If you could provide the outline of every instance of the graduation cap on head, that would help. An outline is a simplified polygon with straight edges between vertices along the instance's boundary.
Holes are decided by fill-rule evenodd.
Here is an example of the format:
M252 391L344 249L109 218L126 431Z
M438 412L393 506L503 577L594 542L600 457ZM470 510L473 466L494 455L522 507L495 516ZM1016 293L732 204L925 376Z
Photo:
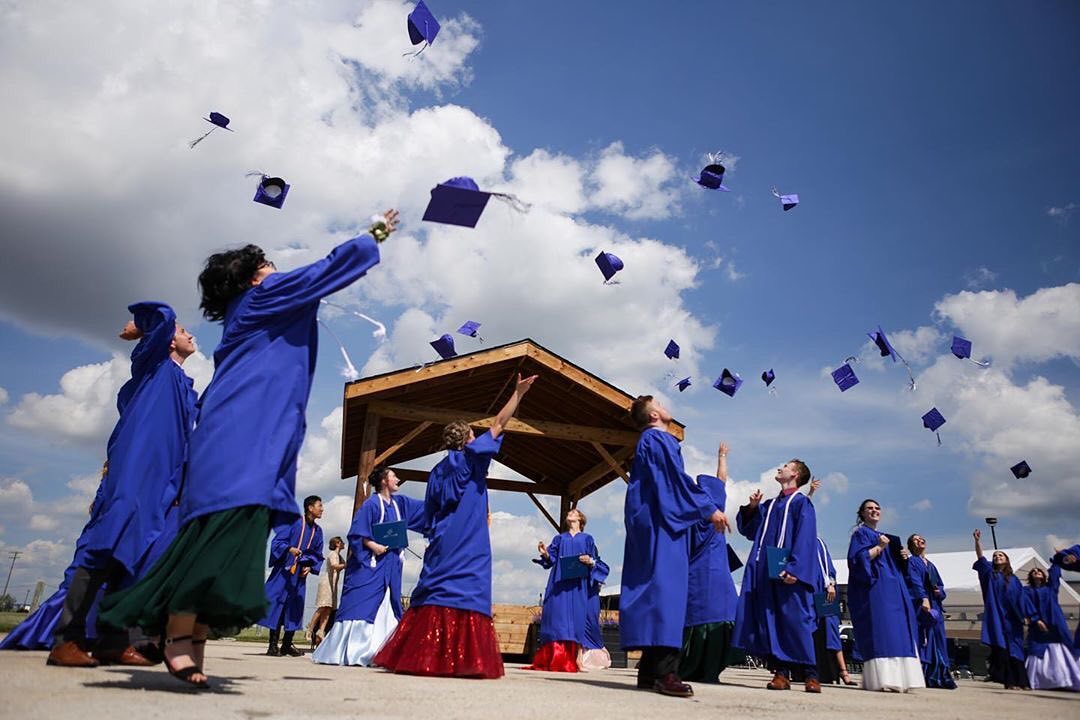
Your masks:
M212 111L207 118L203 119L215 126L195 140L189 143L189 148L193 148L210 134L219 128L233 132L228 126L230 122L229 118L218 112Z
M987 361L979 361L975 360L971 357L972 343L968 340L959 336L954 336L952 341L951 352L959 359L967 359L973 363L981 367L989 367L990 363Z
M686 389L691 386L691 378L687 377L679 381L676 386L681 393Z
M1010 468L1016 479L1020 479L1027 478L1031 473L1031 469L1026 461L1021 461Z
M940 434L936 431L947 422L939 410L935 407L922 416L923 426L936 434L939 447L941 444Z
M670 340L664 351L665 356L671 359L679 359L680 355L680 347L674 340Z
M432 44L440 29L440 25L424 2L420 0L414 9L407 17L407 26L411 43L415 45L425 42L424 46L414 53L405 53L416 56L428 46Z
M772 194L780 200L784 211L788 211L798 205L799 201L799 196L796 194L788 194L786 195L780 194L775 185L771 190Z
M514 209L520 212L528 212L530 205L522 202L511 194L480 191L474 179L464 176L452 178L438 185L431 190L431 197L422 220L465 227L474 229L491 196L506 202Z
M611 279L616 273L624 268L624 264L622 260L613 254L602 250L595 259L597 265L604 276L605 284L612 284Z
M842 392L858 384L859 380L849 363L844 363L841 367L831 372L832 379Z
M729 369L724 368L720 377L713 383L713 387L719 390L730 397L734 396L743 382L742 378L736 373L732 373Z
M454 340L450 334L445 334L436 340L431 342L430 344L440 356L443 360L452 358L457 355L454 345Z
M481 323L472 320L466 322L456 331L460 334L471 337L476 338L482 342L482 338L479 336L478 331Z
M259 203L281 209L291 186L279 177L273 177L260 173L249 173L249 175L260 175L261 179L258 186L253 201Z
M916 382L910 367L906 360L899 354L891 344L879 324L876 331L867 333L870 338L878 348L881 357L892 357L894 363L898 361L902 363L905 367L909 376L909 389L913 391L916 389Z

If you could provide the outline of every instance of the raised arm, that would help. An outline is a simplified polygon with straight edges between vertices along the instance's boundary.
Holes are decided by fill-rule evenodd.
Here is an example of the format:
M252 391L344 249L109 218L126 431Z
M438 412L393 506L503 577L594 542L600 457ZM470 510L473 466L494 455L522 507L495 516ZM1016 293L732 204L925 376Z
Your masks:
M811 498L820 487L821 482L817 477L811 479L810 488L807 493L807 497Z
M729 450L728 445L721 440L718 450L718 461L716 477L726 484L728 478L727 457Z
M974 540L975 544L975 552L977 560L984 558L983 549L981 543L981 532L979 529L975 529L973 533Z
M524 379L518 374L514 392L497 415L489 431L493 439L498 439L513 416L525 394L530 390L537 378L536 374Z

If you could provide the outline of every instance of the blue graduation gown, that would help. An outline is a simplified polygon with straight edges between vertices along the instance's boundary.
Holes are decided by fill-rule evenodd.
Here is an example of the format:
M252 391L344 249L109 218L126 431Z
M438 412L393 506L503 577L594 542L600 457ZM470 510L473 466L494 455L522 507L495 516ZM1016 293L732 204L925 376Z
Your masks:
M1061 568L1057 565L1052 565L1049 570L1047 583L1037 588L1029 586L1024 587L1024 609L1029 621L1027 643L1027 651L1029 655L1043 656L1048 644L1059 643L1071 648L1072 644L1066 618L1058 600L1061 577ZM1040 620L1048 627L1045 632L1041 631L1035 623Z
M144 335L132 353L132 379L123 386L118 396L119 419L108 442L108 471L102 480L90 520L83 531L81 551L76 557L77 565L91 569L104 569L114 559L132 576L140 560L165 527L165 515L179 493L196 401L192 380L169 356L169 347L175 334L175 313L166 304L146 302L128 307Z
M605 647L600 622L601 602L600 597L600 591L610 572L609 566L601 558L596 557L596 564L591 570L587 596L588 606L586 614L585 635L583 646L585 650L599 649Z
M1059 565L1063 569L1071 570L1074 572L1080 572L1080 562L1067 566L1064 565L1063 560L1065 554L1071 555L1080 561L1080 543L1061 552L1055 553L1050 562L1055 565ZM1080 653L1080 622L1078 622L1073 641L1073 646L1074 650Z
M823 539L819 537L817 541L817 554L819 570L817 576L818 582L814 592L825 592L829 584L836 585L836 570L830 553ZM825 617L826 649L837 651L842 649L842 644L839 632L839 616L831 615Z
M812 595L817 585L817 537L816 514L812 501L800 492L794 492L764 501L752 512L747 505L738 512L737 525L742 535L753 542L744 570L735 630L732 645L758 657L774 657L785 664L816 665L813 635L818 623ZM768 577L767 547L784 547L789 549L789 559L783 570L799 579L793 585ZM785 530L783 519L786 509L789 515ZM773 508L766 528L766 517ZM784 542L779 541L783 531Z
M973 568L978 574L983 597L984 609L981 637L981 642L986 645L1006 649L1011 657L1022 662L1025 658L1023 644L1023 588L1018 578L1013 575L1006 578L1003 573L994 572L992 565L985 557L981 557L973 564Z
M864 661L880 658L905 657L918 657L917 644L917 622L904 575L897 567L887 548L874 559L870 558L869 551L878 544L880 532L860 524L851 535L847 556L849 572L848 587L848 602L854 628L855 650L858 658Z
M700 520L706 520L717 510L717 505L705 490L686 473L678 440L663 430L648 427L641 435L637 444L624 506L626 534L620 603L620 639L625 650L652 647L681 648L686 615L689 579L690 530Z
M533 561L550 570L544 597L539 639L541 644L557 641L574 642L585 647L587 640L588 617L591 611L590 592L599 575L606 577L606 566L589 568L584 576L573 578L563 578L560 558L576 558L583 554L596 558L597 551L593 537L584 531L575 535L565 532L554 537L548 547L548 557ZM596 610L595 631L599 633L599 606L597 602Z
M296 461L306 430L305 413L317 357L317 313L320 299L351 285L379 261L379 252L372 236L362 235L337 246L326 258L289 272L274 273L233 300L226 309L222 338L214 354L215 370L211 383L202 396L197 425L191 438L188 474L181 502L181 527L201 515L255 504L270 508L275 526L298 516L295 494Z
M302 577L301 568L309 567L312 574L319 574L323 560L323 530L317 523L307 524L302 517L278 527L271 543L269 561L271 572L265 583L265 592L268 603L267 613L257 624L275 631L281 621L286 632L296 631L302 628L306 588L306 579ZM298 557L288 552L289 547L297 547L302 551Z
M716 531L711 522L700 519L690 531L690 547L687 608L685 622L685 627L718 622L734 622L737 611L738 597L730 568L726 535ZM726 484L717 477L702 475L697 479L719 509L724 510L726 503Z
M340 604L336 616L336 621L349 621L362 620L372 624L388 588L394 614L399 620L403 612L401 603L402 577L402 549L391 549L377 557L362 543L366 539L373 539L373 526L379 523L404 520L409 530L422 532L425 524L424 502L407 496L393 495L390 503L385 503L379 494L367 498L357 511L348 534L349 550Z
M492 615L492 561L489 528L487 524L488 494L486 483L488 467L501 448L503 437L493 438L490 432L485 432L461 450L450 450L430 473L425 496L425 534L429 541L420 577L411 597L410 606L432 605Z
M924 667L928 688L951 684L951 677L931 677L930 673L938 672L949 667L949 662L943 602L947 595L941 577L933 563L924 557L913 555L908 560L906 577L908 590L916 616L918 627L918 652L920 660ZM932 610L936 610L939 616L937 620L927 617L922 605L923 599L928 599Z

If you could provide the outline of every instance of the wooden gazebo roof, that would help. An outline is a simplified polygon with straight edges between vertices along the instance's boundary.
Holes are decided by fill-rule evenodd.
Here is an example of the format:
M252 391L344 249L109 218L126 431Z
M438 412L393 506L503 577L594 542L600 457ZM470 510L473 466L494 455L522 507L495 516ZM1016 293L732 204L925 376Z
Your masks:
M513 392L515 375L540 375L507 428L498 462L528 479L524 481L489 477L488 488L527 493L550 521L557 525L534 496L538 494L561 496L563 512L619 476L626 480L639 434L627 415L634 397L528 339L429 364L418 370L412 367L345 384L341 466L342 478L357 476L357 504L366 496L366 477L377 464L390 464L404 481L427 481L427 472L401 468L397 465L437 452L444 424L461 419L478 428L490 427L494 416ZM673 424L671 432L682 440L683 425Z

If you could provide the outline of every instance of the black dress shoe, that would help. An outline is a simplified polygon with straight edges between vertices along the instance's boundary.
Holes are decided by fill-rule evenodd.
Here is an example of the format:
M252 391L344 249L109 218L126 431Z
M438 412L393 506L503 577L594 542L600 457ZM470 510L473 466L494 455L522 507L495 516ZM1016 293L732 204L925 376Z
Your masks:
M276 657L281 655L281 651L279 649L277 645L270 645L265 653L267 656L271 656Z
M285 656L299 657L304 655L303 651L302 651L295 646L290 644L291 645L282 646L280 651L280 655Z

